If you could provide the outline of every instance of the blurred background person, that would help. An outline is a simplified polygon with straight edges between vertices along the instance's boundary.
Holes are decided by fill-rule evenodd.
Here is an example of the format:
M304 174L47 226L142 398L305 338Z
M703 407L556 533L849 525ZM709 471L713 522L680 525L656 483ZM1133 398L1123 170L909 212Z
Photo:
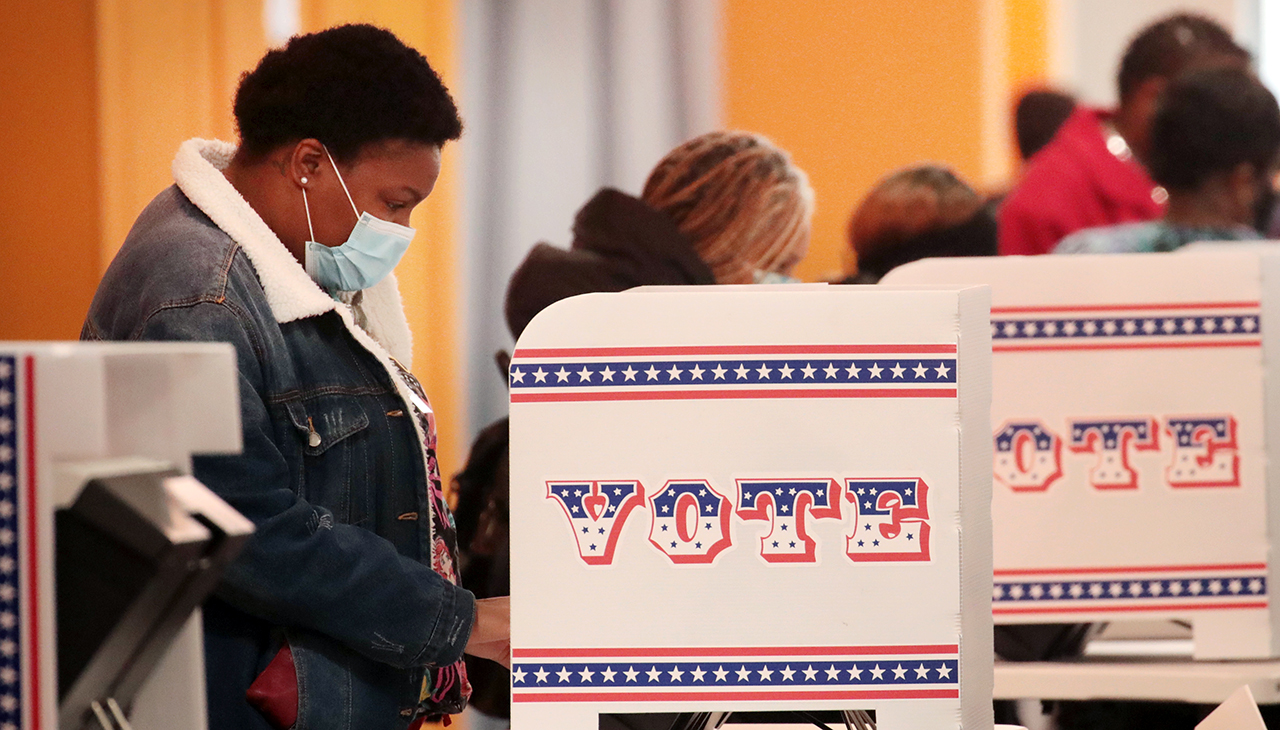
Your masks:
M1144 167L1149 154L1150 124L1157 97L1168 81L1187 69L1218 66L1248 67L1252 56L1233 41L1229 32L1215 21L1197 15L1177 14L1150 25L1135 36L1123 56L1117 78L1119 105L1114 112L1079 106L1050 142L1032 160L1022 180L1007 197L999 213L1001 254L1047 254L1063 237L1084 228L1157 219L1162 215L1168 194L1151 179Z
M1021 95L1015 107L1014 122L1016 144L1020 160L1024 163L1028 161L1051 141L1058 131L1072 115L1076 108L1076 101L1070 94L1050 89L1033 89Z
M620 291L642 285L744 284L785 281L807 249L814 201L807 177L784 152L763 136L741 131L718 131L699 136L670 151L652 170L638 198L608 187L597 192L575 216L569 250L539 242L512 275L505 301L506 322L516 340L534 317L552 303L578 294ZM508 419L504 418L485 428L475 441L464 469L454 478L463 585L481 597L509 595L508 470ZM469 730L509 728L510 679L508 669L492 661L468 659L468 672L473 688ZM503 379L507 378L509 356L499 352L498 360Z
M855 263L843 283L874 284L893 268L909 262L928 257L987 256L996 254L996 222L980 195L948 168L927 164L903 169L884 178L867 195L852 214L848 229L848 242Z
M788 155L764 137L746 132L720 131L698 136L669 152L650 173L639 199L612 188L602 189L576 213L571 246L566 250L541 242L532 249L511 278L504 305L508 326L516 338L533 316L554 301L577 294L598 291L618 291L645 284L739 284L786 279L807 250L814 198L805 173L793 164Z
M1248 240L1261 238L1273 212L1275 194L1272 187L1280 146L1280 111L1275 98L1251 72L1236 67L1193 71L1171 83L1162 94L1151 127L1148 166L1155 181L1169 192L1166 214L1158 221L1086 229L1066 237L1055 250L1059 253L1097 253L1171 251L1194 241Z

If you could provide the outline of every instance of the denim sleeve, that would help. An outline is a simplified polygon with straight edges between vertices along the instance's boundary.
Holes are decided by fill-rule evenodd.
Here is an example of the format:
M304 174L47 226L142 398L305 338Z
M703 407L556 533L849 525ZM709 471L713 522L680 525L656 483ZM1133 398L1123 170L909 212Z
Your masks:
M274 440L276 433L264 401L264 369L272 367L249 316L226 299L163 310L151 316L140 338L151 340L196 340L229 342L237 349L244 448L238 456L204 456L193 459L195 476L254 523L257 530L238 560L228 569L217 594L237 608L277 624L314 631L332 637L373 660L399 667L449 664L460 659L475 617L475 596L438 575L429 567L399 554L391 543L368 530L336 522L328 511L302 500L290 487L290 468Z

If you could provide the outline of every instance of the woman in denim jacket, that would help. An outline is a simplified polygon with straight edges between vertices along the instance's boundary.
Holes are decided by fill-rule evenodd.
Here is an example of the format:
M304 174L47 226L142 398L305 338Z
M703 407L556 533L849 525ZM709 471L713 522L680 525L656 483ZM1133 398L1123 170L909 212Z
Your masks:
M469 689L461 659L463 651L509 663L506 598L480 602L456 584L456 530L443 498L435 453L435 424L429 403L410 373L410 335L392 269L412 238L409 214L431 191L439 174L441 146L462 133L455 104L427 60L386 31L368 26L346 26L292 39L286 47L271 51L242 81L234 103L241 145L192 139L182 145L172 166L176 185L164 191L141 214L98 288L81 337L95 340L189 340L230 342L238 357L244 448L240 455L196 457L193 474L253 521L258 531L204 610L207 689L211 730L406 728L462 709Z

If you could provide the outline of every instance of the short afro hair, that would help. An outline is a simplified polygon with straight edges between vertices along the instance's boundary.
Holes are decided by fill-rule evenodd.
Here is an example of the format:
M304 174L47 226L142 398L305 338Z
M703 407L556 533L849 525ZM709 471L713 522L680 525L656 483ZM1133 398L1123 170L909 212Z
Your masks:
M460 137L463 128L456 105L441 80L424 57L385 29L354 23L292 38L284 47L268 51L254 70L243 75L233 105L243 151L252 156L262 156L279 146L307 138L318 139L338 160L351 161L368 144L397 138L437 146Z
M1152 123L1149 168L1154 180L1170 190L1195 191L1211 176L1233 170L1242 163L1249 163L1259 175L1267 174L1275 164L1280 150L1280 109L1275 98L1251 72L1236 68L1217 68L1192 71L1172 82L1161 95Z
M1157 77L1172 79L1184 71L1198 66L1226 64L1246 66L1252 61L1251 54L1235 42L1228 31L1214 20L1197 14L1179 13L1163 19L1143 29L1130 42L1121 60L1117 80L1119 97L1122 104L1146 80Z

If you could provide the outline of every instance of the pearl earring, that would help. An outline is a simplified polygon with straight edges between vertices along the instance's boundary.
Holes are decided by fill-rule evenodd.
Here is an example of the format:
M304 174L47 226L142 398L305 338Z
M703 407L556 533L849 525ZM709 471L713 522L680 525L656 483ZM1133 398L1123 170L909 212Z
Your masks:
M306 177L301 177L300 182L300 183L304 185L307 184L308 180Z

